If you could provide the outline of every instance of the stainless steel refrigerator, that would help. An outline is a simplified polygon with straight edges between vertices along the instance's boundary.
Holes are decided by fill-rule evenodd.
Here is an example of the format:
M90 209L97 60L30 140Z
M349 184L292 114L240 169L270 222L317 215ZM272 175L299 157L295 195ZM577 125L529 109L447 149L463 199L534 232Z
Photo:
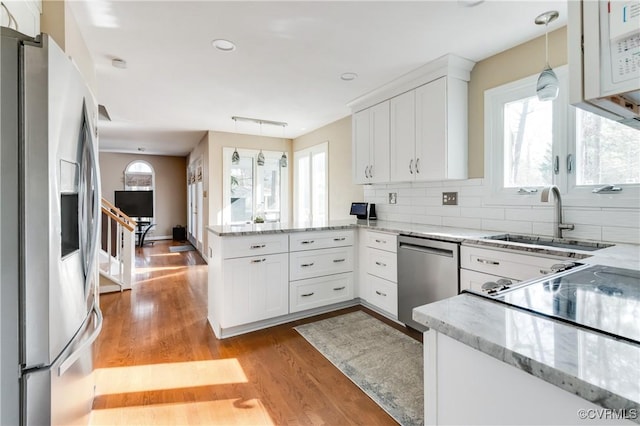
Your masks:
M101 329L102 316L96 302L97 288L96 266L100 211L99 173L97 164L96 111L95 102L76 67L50 37L43 35L33 39L6 28L1 28L0 181L0 425L27 424L32 425L84 423L88 421L94 393L92 347Z

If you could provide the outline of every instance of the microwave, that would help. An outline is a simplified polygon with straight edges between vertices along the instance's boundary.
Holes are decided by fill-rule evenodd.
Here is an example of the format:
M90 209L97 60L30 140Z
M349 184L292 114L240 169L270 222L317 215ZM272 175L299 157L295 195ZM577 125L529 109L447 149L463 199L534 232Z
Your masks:
M575 106L624 124L640 129L640 1L636 0L577 0L568 2L568 56L570 79L570 103Z

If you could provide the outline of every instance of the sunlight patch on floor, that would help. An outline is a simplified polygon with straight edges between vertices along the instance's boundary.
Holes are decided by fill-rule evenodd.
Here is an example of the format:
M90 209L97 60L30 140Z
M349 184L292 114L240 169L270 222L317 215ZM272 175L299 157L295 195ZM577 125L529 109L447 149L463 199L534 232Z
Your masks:
M156 257L175 256L179 256L182 254L178 252L174 253L163 253L149 254L145 256L152 257Z
M209 360L174 363L167 363L135 366L104 368L95 369L96 385L96 396L127 393L217 385L239 383L247 383L247 378L237 359L229 358L230 359Z
M135 269L135 273L138 274L143 274L156 272L167 271L184 270L188 267L184 266L165 266L163 267L136 267Z
M228 399L215 401L171 404L165 404L94 410L91 416L90 425L275 425L264 406L259 399L244 400L240 399Z

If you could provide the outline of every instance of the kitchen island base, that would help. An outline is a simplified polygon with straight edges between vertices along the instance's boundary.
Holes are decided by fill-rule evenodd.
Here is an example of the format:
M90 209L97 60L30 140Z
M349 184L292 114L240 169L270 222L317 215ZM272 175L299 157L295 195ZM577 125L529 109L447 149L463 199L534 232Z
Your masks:
M544 381L434 330L430 329L424 333L425 377L425 424L430 425L446 424L505 425L536 424L543 425L618 424L635 424L624 416L638 418L639 414L632 409L628 411L605 409Z

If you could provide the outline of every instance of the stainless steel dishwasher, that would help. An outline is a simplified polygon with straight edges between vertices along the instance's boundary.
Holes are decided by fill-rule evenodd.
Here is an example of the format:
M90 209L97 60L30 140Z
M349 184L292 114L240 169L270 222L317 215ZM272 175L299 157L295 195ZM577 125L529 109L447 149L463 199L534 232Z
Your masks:
M459 244L424 238L400 235L398 239L398 319L409 327L423 332L426 328L412 319L412 310L416 307L457 295L459 291Z

